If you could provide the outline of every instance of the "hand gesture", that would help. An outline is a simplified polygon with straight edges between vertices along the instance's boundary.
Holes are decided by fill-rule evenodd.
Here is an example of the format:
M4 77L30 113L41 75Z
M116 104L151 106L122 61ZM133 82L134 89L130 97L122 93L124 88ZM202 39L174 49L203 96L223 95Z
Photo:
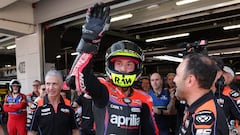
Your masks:
M83 24L82 33L82 39L87 42L92 43L100 43L101 39L102 35L103 37L104 32L108 30L110 25L110 18L109 14L110 12L110 8L105 6L103 3L97 3L92 7L88 9L86 17L86 22L84 26Z

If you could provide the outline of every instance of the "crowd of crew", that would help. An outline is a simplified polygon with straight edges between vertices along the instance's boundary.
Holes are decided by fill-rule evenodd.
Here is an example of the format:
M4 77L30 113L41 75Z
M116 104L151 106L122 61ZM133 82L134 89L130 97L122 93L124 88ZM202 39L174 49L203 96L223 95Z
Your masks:
M110 9L103 4L97 4L90 8L87 14L86 23L83 28L82 38L77 49L80 52L75 61L66 82L70 89L76 90L77 97L71 100L62 89L64 81L61 73L53 69L46 73L44 83L37 80L33 81L33 90L30 94L26 94L21 93L21 83L15 79L11 80L9 87L9 93L5 98L2 110L8 113L7 130L9 135L113 135L200 135L217 135L238 134L239 130L240 110L240 98L238 86L231 85L235 76L234 72L230 67L225 65L219 58L211 57L198 53L194 53L186 55L176 69L176 73L167 73L164 78L159 72L152 73L148 76L142 76L142 71L144 59L144 55L140 47L133 42L125 40L114 43L106 52L106 78L97 78L92 70L93 63L92 62L93 56L97 53L103 33L108 29L110 21L109 12ZM1 125L0 127L0 134L4 134Z

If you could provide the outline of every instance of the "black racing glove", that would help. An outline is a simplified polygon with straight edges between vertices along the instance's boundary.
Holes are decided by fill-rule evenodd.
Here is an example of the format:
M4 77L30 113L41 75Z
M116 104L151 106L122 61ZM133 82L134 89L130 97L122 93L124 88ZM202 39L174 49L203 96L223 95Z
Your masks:
M75 76L74 75L71 75L67 76L65 80L68 87L71 87L69 88L75 90L76 89L75 80Z
M108 30L110 25L110 18L109 14L110 12L110 8L105 6L103 3L98 3L93 6L94 7L89 8L86 17L86 22L84 26L83 24L82 33L82 39L86 41L86 42L93 43L100 43L101 39L102 35L103 37L104 32Z
M82 29L82 37L78 46L76 50L81 53L81 52L88 53L96 54L98 51L100 42L104 32L108 30L110 25L110 15L109 17L110 12L110 8L105 6L103 3L98 4L98 3L92 7L88 9L86 17L86 22Z
M66 79L67 87L68 85L71 89L75 89L79 91L84 91L85 89L84 80L84 76L81 76L81 74L86 67L87 65L85 62L89 62L93 55L91 54L96 54L98 51L100 42L104 32L108 30L110 25L110 15L109 17L110 12L110 8L102 3L97 3L92 7L88 9L86 17L86 22L82 29L82 37L78 46L76 50L80 53L79 54L76 58L73 64L71 69L70 74Z

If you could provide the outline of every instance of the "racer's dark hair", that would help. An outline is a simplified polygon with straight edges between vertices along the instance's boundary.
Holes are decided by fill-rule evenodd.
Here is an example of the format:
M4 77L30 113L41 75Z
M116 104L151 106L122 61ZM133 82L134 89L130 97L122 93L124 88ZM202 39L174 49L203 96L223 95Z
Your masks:
M214 61L209 57L205 55L198 53L194 53L187 55L183 58L187 60L187 66L186 64L185 74L186 76L190 74L194 75L196 78L198 82L200 88L209 89L212 85L215 79L215 77L217 73L217 67Z

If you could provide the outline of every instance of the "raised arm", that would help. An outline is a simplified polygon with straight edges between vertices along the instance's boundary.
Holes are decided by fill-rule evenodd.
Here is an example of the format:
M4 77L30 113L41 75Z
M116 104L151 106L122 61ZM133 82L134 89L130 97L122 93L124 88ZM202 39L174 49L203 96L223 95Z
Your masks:
M101 39L105 31L107 31L109 27L110 21L110 15L109 17L110 8L105 6L103 3L97 4L96 4L92 7L88 9L86 17L86 22L82 29L82 37L78 46L76 50L79 52L79 53L74 62L68 77L66 78L66 82L68 86L73 89L84 92L86 91L92 96L94 101L97 102L102 100L100 99L104 99L107 98L108 94L106 94L107 89L93 76L92 69L92 62L91 62L93 57L98 51Z

